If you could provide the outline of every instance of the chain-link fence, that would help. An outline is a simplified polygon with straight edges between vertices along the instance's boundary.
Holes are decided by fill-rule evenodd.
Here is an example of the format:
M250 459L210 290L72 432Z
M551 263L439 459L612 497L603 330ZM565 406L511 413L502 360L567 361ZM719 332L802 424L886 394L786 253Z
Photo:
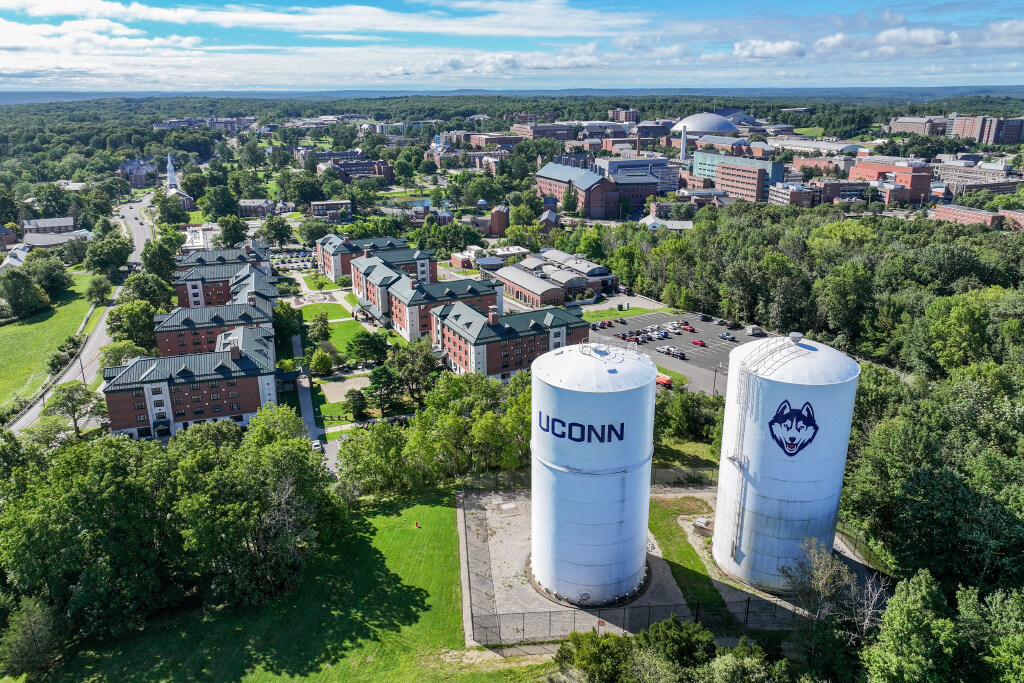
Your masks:
M713 632L720 634L734 634L740 627L765 630L794 628L800 616L780 602L757 598L747 598L740 601L710 605L697 601L692 605L664 605L604 608L494 614L473 614L472 621L473 640L483 645L502 645L560 640L575 631L595 631L599 633L634 634L658 622L674 616L698 622Z
M866 538L859 529L839 518L836 529L836 534L861 558L872 568L893 577L894 572L887 562L870 547Z
M495 471L465 475L457 480L456 484L463 490L483 490L522 489L531 487L531 476L529 468L509 471ZM696 467L680 468L651 468L651 485L672 486L713 486L718 484L718 469L714 467Z

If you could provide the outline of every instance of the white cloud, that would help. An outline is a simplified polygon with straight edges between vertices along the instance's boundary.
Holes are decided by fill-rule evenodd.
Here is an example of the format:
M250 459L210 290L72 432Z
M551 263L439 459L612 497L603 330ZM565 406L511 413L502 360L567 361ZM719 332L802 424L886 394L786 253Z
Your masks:
M737 57L748 59L773 59L801 57L807 53L803 44L793 40L787 40L774 42L762 40L745 40L734 44L733 55Z

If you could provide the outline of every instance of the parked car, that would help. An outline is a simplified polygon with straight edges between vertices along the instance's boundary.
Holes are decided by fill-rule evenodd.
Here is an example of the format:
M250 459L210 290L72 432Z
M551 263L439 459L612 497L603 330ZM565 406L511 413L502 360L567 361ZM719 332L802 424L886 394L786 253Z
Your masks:
M614 321L618 324L626 324L626 320L623 318L618 318Z
M656 349L657 351L661 353L666 354L670 353L670 348L672 347L666 346L661 346Z
M682 350L678 350L672 353L672 355L678 359L682 360L686 360L687 358L686 354Z
M728 324L728 323L729 322L724 319L718 319L715 324L718 325L724 326Z
M759 327L755 325L752 325L747 328L746 334L749 336L764 336L765 332Z
M312 450L320 453L324 453L324 445L322 441L318 439L311 441L311 446Z
M734 330L742 329L743 327L744 326L740 323L736 322L732 322L727 325L727 329Z
M604 320L606 321L601 321L602 325L606 326L607 327L612 327L614 323L610 320Z
M721 338L727 341L735 341L736 337L730 333L724 332L717 335Z
M687 332L693 333L695 330L692 326L686 325L687 326L682 326L681 329Z
M702 347L706 347L706 343L701 339L694 339L690 342L694 345Z
M702 314L699 316L699 320L703 322L708 322L712 320L711 316L706 314Z
M590 329L592 330L596 330L598 329L598 325L596 322L590 324Z

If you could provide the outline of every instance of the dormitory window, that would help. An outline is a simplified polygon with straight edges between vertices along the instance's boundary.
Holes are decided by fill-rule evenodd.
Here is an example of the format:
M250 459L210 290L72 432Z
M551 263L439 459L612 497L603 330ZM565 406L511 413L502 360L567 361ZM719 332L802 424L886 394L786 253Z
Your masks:
M190 385L190 389L194 391L199 390L200 388L200 384L198 383L191 383Z
M198 403L202 401L202 397L197 395L192 397L192 402L194 403Z
M175 417L184 417L186 413L187 412L183 409L179 410L175 410L174 413Z
M174 405L178 405L182 404L184 398L180 397L175 397L171 400Z
M199 415L204 414L204 408L202 407L197 407L193 408L193 414L195 415Z
M501 345L503 346L507 346L509 345L509 341L507 340L502 340Z
M238 391L229 391L228 396L230 398L237 398L238 396Z
M231 379L227 380L227 385L230 386L236 386L237 384L237 380L235 379Z
M178 342L178 346L181 347L185 347L186 345L186 341L184 340L182 340Z
M135 402L134 406L136 410L141 410L145 409L145 404L142 402Z
M155 400L153 404L155 408L156 407L162 407L165 405L164 404L163 400Z
M212 399L210 400L219 400L220 398L220 394L218 393L212 393L210 398Z
M234 411L235 411L239 410L239 403L231 403L230 405L230 409Z
M216 388L220 385L218 381L210 381L208 384L209 388Z
M133 397L141 397L143 393L142 389L133 389L131 393Z
M154 395L161 395L162 393L162 388L158 387L156 387L151 389L151 393Z
M176 334L177 337L181 337L185 336L184 331L177 331Z
M520 347L521 348L516 348L515 353L517 355L521 355L522 353L522 348Z
M502 364L502 368L507 368L509 367L509 363L508 361L504 361Z
M143 414L141 414L136 416L137 420L138 423L146 422L148 419L147 415Z
M171 391L174 393L180 393L181 391L181 386L179 385L175 385L171 387Z
M215 405L211 408L214 413L218 413L222 411L222 406L220 405Z

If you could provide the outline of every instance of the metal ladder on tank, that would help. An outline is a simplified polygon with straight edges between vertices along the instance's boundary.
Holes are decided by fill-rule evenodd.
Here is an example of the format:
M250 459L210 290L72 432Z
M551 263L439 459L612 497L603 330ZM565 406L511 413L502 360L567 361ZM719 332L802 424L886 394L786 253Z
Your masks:
M739 406L741 427L738 431L734 447L727 452L727 459L737 467L740 478L734 522L731 555L735 561L741 541L742 515L745 508L748 490L749 458L744 447L746 427L746 418L749 411L751 398L749 383L752 372L770 375L773 371L793 358L810 352L786 338L782 338L780 342L767 344L752 357L746 358L739 363L739 375L737 383L736 402Z

